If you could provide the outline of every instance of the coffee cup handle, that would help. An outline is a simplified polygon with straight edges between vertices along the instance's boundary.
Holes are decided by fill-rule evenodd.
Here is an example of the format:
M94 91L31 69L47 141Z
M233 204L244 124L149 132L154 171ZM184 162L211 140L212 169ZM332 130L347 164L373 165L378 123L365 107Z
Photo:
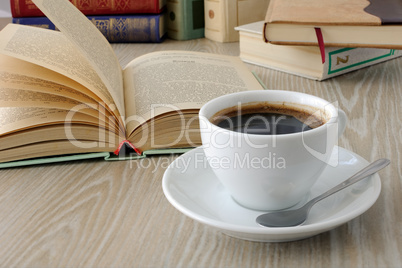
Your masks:
M346 114L343 110L339 109L338 110L338 135L339 137L342 136L343 132L345 131L347 122L347 118Z

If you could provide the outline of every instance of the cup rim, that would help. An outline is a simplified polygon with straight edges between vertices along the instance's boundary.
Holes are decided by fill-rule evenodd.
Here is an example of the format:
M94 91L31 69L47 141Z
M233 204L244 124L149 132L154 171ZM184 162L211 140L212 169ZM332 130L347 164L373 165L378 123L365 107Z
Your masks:
M278 90L267 89L263 90L258 90L242 91L228 94L220 96L209 101L204 104L199 111L199 118L205 118L210 125L219 130L236 135L252 137L258 138L259 137L275 136L277 138L281 137L284 138L288 137L297 136L301 134L305 135L308 134L313 134L325 128L330 124L336 122L338 117L338 112L336 108L333 104L326 100L317 96L305 93L295 91L287 90ZM287 94L285 95L294 94L311 98L321 101L329 112L330 110L330 117L325 123L318 127L311 129L307 131L303 131L295 133L280 134L272 135L267 135L244 133L238 132L222 128L216 125L211 122L209 117L206 116L206 112L209 106L228 98L232 99L235 96L242 96L251 94L255 93L262 94ZM226 108L234 107L232 105L227 107L222 107L217 111L215 113ZM246 103L262 101L257 99L252 101L247 101ZM319 107L320 110L323 107Z

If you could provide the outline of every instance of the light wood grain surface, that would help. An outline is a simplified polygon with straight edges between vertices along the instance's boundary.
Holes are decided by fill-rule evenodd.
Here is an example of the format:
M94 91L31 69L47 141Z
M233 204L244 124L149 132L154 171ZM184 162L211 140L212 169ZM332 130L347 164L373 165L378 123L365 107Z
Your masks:
M164 196L160 185L165 168L178 156L166 156L133 161L108 162L102 161L85 161L0 170L0 267L402 267L402 197L401 182L402 166L402 59L397 59L322 82L317 82L272 70L250 65L247 66L259 75L268 88L291 90L314 94L332 102L337 101L349 118L348 126L340 141L340 146L357 153L369 161L384 157L391 159L392 165L381 171L382 189L379 199L366 213L335 229L304 240L282 243L261 243L245 241L227 236L211 228L196 222L177 211ZM118 44L113 46L123 66L136 57L152 51L168 49L193 50L232 55L239 55L238 43L222 44L203 39L181 42L167 40L161 44Z

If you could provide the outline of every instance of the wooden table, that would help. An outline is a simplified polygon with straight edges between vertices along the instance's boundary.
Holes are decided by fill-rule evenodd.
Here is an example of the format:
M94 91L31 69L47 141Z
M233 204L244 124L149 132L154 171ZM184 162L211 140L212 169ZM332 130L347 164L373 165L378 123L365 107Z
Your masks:
M7 267L401 267L402 263L402 177L402 58L400 58L322 82L317 82L277 71L249 65L250 70L256 71L268 88L305 92L319 96L332 102L337 101L349 118L349 124L339 143L342 147L357 153L369 161L384 157L391 159L393 164L380 172L382 180L382 191L377 201L366 213L335 229L304 240L282 243L256 243L233 238L184 216L169 203L162 192L161 180L168 163L172 162L177 156L164 156L162 165L157 163L158 157L134 161L107 162L103 161L85 161L0 170L0 267ZM181 42L167 40L161 44L117 44L113 46L123 66L136 57L152 51L172 49L193 50L232 55L239 55L238 43L221 44L204 39Z

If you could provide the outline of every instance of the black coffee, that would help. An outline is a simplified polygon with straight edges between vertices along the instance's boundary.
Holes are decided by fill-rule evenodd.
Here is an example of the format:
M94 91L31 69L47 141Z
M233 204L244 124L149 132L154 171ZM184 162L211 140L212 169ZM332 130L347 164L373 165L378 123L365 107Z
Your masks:
M221 128L243 133L265 135L280 134L287 134L307 131L324 124L323 120L316 117L305 111L292 108L281 105L253 104L255 105L244 106L239 109L239 107L233 107L222 111L216 114L210 121Z

